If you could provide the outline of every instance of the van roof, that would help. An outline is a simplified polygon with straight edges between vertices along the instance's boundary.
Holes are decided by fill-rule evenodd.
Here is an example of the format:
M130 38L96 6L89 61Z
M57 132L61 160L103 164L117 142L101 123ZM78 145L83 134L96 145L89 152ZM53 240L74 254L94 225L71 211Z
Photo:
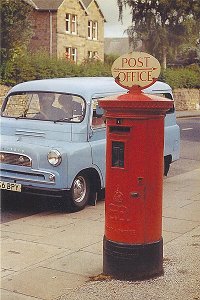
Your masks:
M115 81L113 77L72 77L68 78L64 78L46 79L23 82L15 86L10 90L8 94L12 93L21 92L41 91L63 93L70 93L79 95L86 99L90 100L94 95L98 95L118 93L122 93L127 91L127 90L119 86ZM158 81L148 88L144 90L145 93L160 92L171 92L171 88L168 84Z

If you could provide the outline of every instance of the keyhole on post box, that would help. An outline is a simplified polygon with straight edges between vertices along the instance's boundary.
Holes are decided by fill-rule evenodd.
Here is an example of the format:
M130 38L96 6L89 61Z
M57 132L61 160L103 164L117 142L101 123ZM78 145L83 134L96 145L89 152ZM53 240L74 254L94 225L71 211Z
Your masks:
M138 182L138 186L139 184L140 186L144 184L143 183L144 178L143 177L139 177L137 178Z
M116 120L116 124L118 124L118 125L122 124L122 119L117 118Z

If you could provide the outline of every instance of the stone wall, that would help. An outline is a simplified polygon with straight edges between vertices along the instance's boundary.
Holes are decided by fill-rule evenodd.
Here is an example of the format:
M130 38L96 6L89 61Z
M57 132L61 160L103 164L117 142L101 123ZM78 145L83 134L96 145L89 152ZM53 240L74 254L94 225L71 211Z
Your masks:
M10 88L4 85L1 85L0 83L0 108L2 106L2 102L5 96L9 90Z
M196 110L200 109L200 90L198 89L175 89L173 92L174 96L176 109L177 111L190 110Z
M199 110L200 108L200 90L198 89L175 89L173 92L174 96L176 109L177 111L190 110ZM10 88L6 86L2 85L0 85L0 107L3 99L6 94Z

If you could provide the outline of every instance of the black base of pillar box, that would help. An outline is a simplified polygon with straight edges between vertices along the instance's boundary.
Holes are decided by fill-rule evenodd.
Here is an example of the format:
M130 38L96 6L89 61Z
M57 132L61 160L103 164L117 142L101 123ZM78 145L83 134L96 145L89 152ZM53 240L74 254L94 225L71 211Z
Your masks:
M162 275L163 273L163 238L160 241L149 244L136 244L134 245L114 242L106 239L104 235L103 252L103 273L117 279L126 280L143 280Z

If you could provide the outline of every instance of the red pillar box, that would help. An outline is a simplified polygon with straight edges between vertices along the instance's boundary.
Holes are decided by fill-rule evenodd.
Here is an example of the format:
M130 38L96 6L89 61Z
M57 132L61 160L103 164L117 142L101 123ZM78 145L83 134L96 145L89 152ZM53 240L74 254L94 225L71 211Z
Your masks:
M164 137L164 117L167 110L172 107L174 101L167 99L152 95L144 95L137 86L136 93L132 87L130 93L101 100L99 105L106 110L107 132L106 169L105 225L105 229L103 255L103 272L116 278L121 279L133 280L149 278L163 273L163 252L162 229L162 202L163 180L163 159Z

